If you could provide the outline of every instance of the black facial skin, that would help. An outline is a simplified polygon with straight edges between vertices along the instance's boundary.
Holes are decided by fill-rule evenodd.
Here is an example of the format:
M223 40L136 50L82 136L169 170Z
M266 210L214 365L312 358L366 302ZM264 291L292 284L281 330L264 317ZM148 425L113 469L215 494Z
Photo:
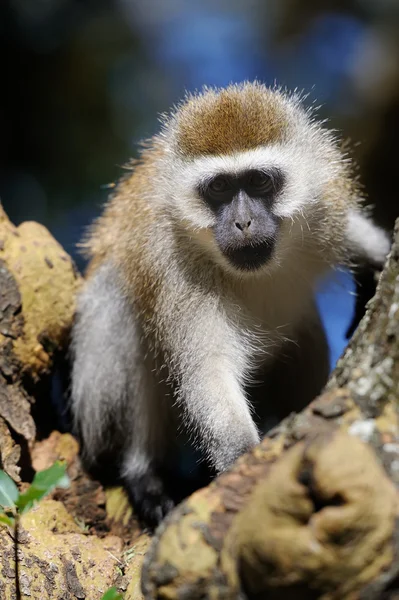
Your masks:
M220 174L199 188L199 194L216 215L217 221L214 227L215 238L221 251L233 266L239 270L246 271L254 271L265 265L273 255L281 220L272 213L272 207L275 199L284 184L284 178L280 171L276 170L271 171L249 170L238 175Z

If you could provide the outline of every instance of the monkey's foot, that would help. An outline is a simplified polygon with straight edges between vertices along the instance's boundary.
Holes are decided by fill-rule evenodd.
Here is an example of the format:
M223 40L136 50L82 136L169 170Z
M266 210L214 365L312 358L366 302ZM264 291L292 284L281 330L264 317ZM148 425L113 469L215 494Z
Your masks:
M156 528L166 515L175 505L175 503L165 490L164 484L161 478L152 472L149 472L143 475L137 476L131 476L125 479L124 484L137 517L140 523L153 531Z

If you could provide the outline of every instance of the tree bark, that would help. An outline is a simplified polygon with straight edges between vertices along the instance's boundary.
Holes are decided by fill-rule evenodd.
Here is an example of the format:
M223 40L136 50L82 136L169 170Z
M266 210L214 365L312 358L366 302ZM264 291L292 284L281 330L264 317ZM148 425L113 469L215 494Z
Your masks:
M35 392L38 383L42 384L53 368L56 354L65 347L73 316L76 291L80 284L80 278L71 259L43 226L29 221L17 227L10 222L0 204L0 467L19 482L21 467L28 471L31 467L30 451L36 437L37 427L32 415L37 399ZM47 405L45 412L50 411Z
M226 473L182 503L159 528L145 562L142 577L145 599L192 600L207 598L229 600L240 598L351 600L357 598L365 600L399 598L399 431L398 408L399 386L399 220L396 226L392 250L379 282L376 294L349 345L331 377L325 391L300 414L289 417L276 428L251 452L245 455Z

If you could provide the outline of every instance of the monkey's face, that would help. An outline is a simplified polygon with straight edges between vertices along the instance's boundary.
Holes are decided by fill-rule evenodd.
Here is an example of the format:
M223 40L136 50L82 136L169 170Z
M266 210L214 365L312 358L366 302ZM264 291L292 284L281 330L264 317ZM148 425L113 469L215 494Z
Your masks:
M324 224L329 221L329 213L338 213L341 205L338 181L344 164L333 135L315 124L297 99L255 83L233 86L221 91L206 91L201 95L188 98L165 125L159 142L166 150L159 168L165 172L164 186L168 209L189 243L196 241L218 264L239 275L269 272L287 267L293 272L299 263L312 271L320 269L318 264L337 260L333 240L340 236L338 230L327 236Z
M310 256L314 263L313 247L318 243L319 223L324 220L323 204L318 201L330 176L325 167L325 161L302 143L271 146L245 152L222 156L203 156L187 162L181 161L168 178L167 193L170 207L176 220L189 236L189 240L195 241L218 263L239 275L250 275L282 268L288 263L292 266L299 254Z
M272 257L274 253L281 223L281 219L273 213L273 207L277 196L283 186L284 180L282 173L276 169L263 170L259 169L249 169L236 174L217 174L211 178L204 181L198 186L198 192L203 201L212 212L214 216L213 232L215 240L220 251L230 264L235 268L241 271L254 271L264 266Z

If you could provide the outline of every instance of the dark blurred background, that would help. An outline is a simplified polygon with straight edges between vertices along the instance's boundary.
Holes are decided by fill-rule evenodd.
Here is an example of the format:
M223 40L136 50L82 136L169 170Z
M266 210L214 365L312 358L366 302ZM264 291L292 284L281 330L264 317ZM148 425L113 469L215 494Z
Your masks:
M85 267L74 248L86 225L98 214L108 194L107 185L119 177L122 165L137 152L137 142L157 131L157 113L167 110L186 90L255 78L310 92L309 102L321 103L320 116L329 118L331 126L353 141L356 160L378 223L390 229L398 213L399 113L399 0L201 0L0 0L0 47L1 73L0 112L0 199L13 222L33 219L42 222L75 258L80 268ZM322 285L318 298L330 340L333 365L345 344L344 333L353 309L353 282L344 271Z

